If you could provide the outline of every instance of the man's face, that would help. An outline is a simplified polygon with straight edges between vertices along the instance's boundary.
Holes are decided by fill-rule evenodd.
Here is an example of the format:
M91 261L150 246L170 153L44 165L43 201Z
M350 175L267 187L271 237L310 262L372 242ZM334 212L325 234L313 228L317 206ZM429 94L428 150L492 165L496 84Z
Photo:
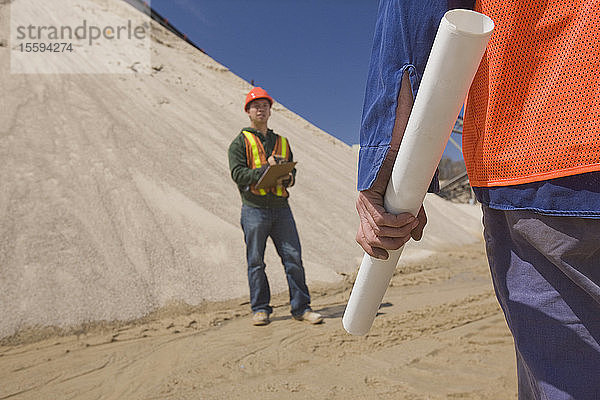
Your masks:
M267 121L271 114L270 109L270 102L266 99L258 99L252 101L248 106L247 113L249 116L251 121L258 122L267 122Z

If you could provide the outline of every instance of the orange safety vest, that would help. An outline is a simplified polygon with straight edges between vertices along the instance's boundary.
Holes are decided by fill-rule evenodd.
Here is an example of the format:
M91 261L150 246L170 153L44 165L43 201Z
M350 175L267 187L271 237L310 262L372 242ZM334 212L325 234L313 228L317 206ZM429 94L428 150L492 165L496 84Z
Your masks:
M246 131L242 131L245 138L246 155L248 168L256 169L268 164L265 150L260 140L252 132ZM288 140L280 135L276 135L276 142L273 151L271 155L285 159L289 161L290 150ZM250 185L250 189L253 194L264 196L270 191L274 194L281 197L288 197L289 194L284 186L278 185L270 189L256 189L254 184Z
M495 29L470 90L465 111L463 134L463 153L471 184L475 186L502 186L526 183L600 170L600 41L600 2L596 0L533 0L526 2L515 0L477 0L476 10L489 16L495 21Z

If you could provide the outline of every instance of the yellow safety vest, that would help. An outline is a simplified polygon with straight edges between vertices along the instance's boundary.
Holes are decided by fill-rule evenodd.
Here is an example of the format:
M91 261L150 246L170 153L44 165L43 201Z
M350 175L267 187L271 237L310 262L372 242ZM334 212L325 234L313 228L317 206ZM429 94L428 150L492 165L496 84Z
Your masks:
M245 138L247 164L249 168L256 169L268 164L266 153L260 140L252 132L246 131L242 131ZM288 160L290 152L288 140L284 137L276 135L276 142L273 151L271 155ZM289 194L283 185L278 185L270 189L257 189L253 183L250 187L251 192L257 195L263 196L267 194L269 191L278 196L283 197L288 197Z

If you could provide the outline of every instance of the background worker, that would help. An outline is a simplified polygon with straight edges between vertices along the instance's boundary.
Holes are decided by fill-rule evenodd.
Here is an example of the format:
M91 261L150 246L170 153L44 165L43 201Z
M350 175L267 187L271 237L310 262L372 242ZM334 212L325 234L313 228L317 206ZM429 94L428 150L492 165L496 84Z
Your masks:
M315 324L322 322L324 317L311 310L309 291L305 282L305 272L302 264L300 243L294 219L288 203L288 190L295 182L295 168L289 175L279 178L276 187L258 190L255 185L269 164L276 164L278 160L293 161L293 155L287 139L274 133L268 126L273 100L265 90L257 86L247 94L244 109L250 120L250 127L244 128L231 144L228 151L229 163L232 178L238 186L242 200L241 223L245 238L251 306L254 325L265 325L270 322L269 317L273 310L270 304L270 289L265 270L264 256L267 239L271 237L284 267L289 289L291 312L294 319L306 321Z
M482 207L486 247L494 288L515 342L519 391L519 399L566 399L589 400L600 398L600 168L600 106L597 90L600 85L600 47L595 44L600 33L600 8L595 0L536 0L524 3L499 0L460 1L382 0L380 4L362 119L357 209L362 220L356 240L373 257L387 258L386 250L397 249L412 236L420 237L425 218L406 215L392 216L383 210L383 195L433 41L440 19L449 8L470 7L491 17L495 23L495 29L470 90L464 116L463 151L470 182Z

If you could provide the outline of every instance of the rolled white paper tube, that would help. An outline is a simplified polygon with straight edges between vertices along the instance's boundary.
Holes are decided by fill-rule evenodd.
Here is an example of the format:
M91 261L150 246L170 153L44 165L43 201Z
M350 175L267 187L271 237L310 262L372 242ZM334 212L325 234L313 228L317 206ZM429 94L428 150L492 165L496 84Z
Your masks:
M488 16L469 10L455 9L447 12L441 20L399 149L384 198L384 205L387 211L396 214L408 212L416 216L421 206L456 120L482 58L494 27L493 21ZM365 254L344 314L342 322L346 331L355 335L364 335L370 330L386 290L393 275L403 248L389 252L388 260L379 260Z

